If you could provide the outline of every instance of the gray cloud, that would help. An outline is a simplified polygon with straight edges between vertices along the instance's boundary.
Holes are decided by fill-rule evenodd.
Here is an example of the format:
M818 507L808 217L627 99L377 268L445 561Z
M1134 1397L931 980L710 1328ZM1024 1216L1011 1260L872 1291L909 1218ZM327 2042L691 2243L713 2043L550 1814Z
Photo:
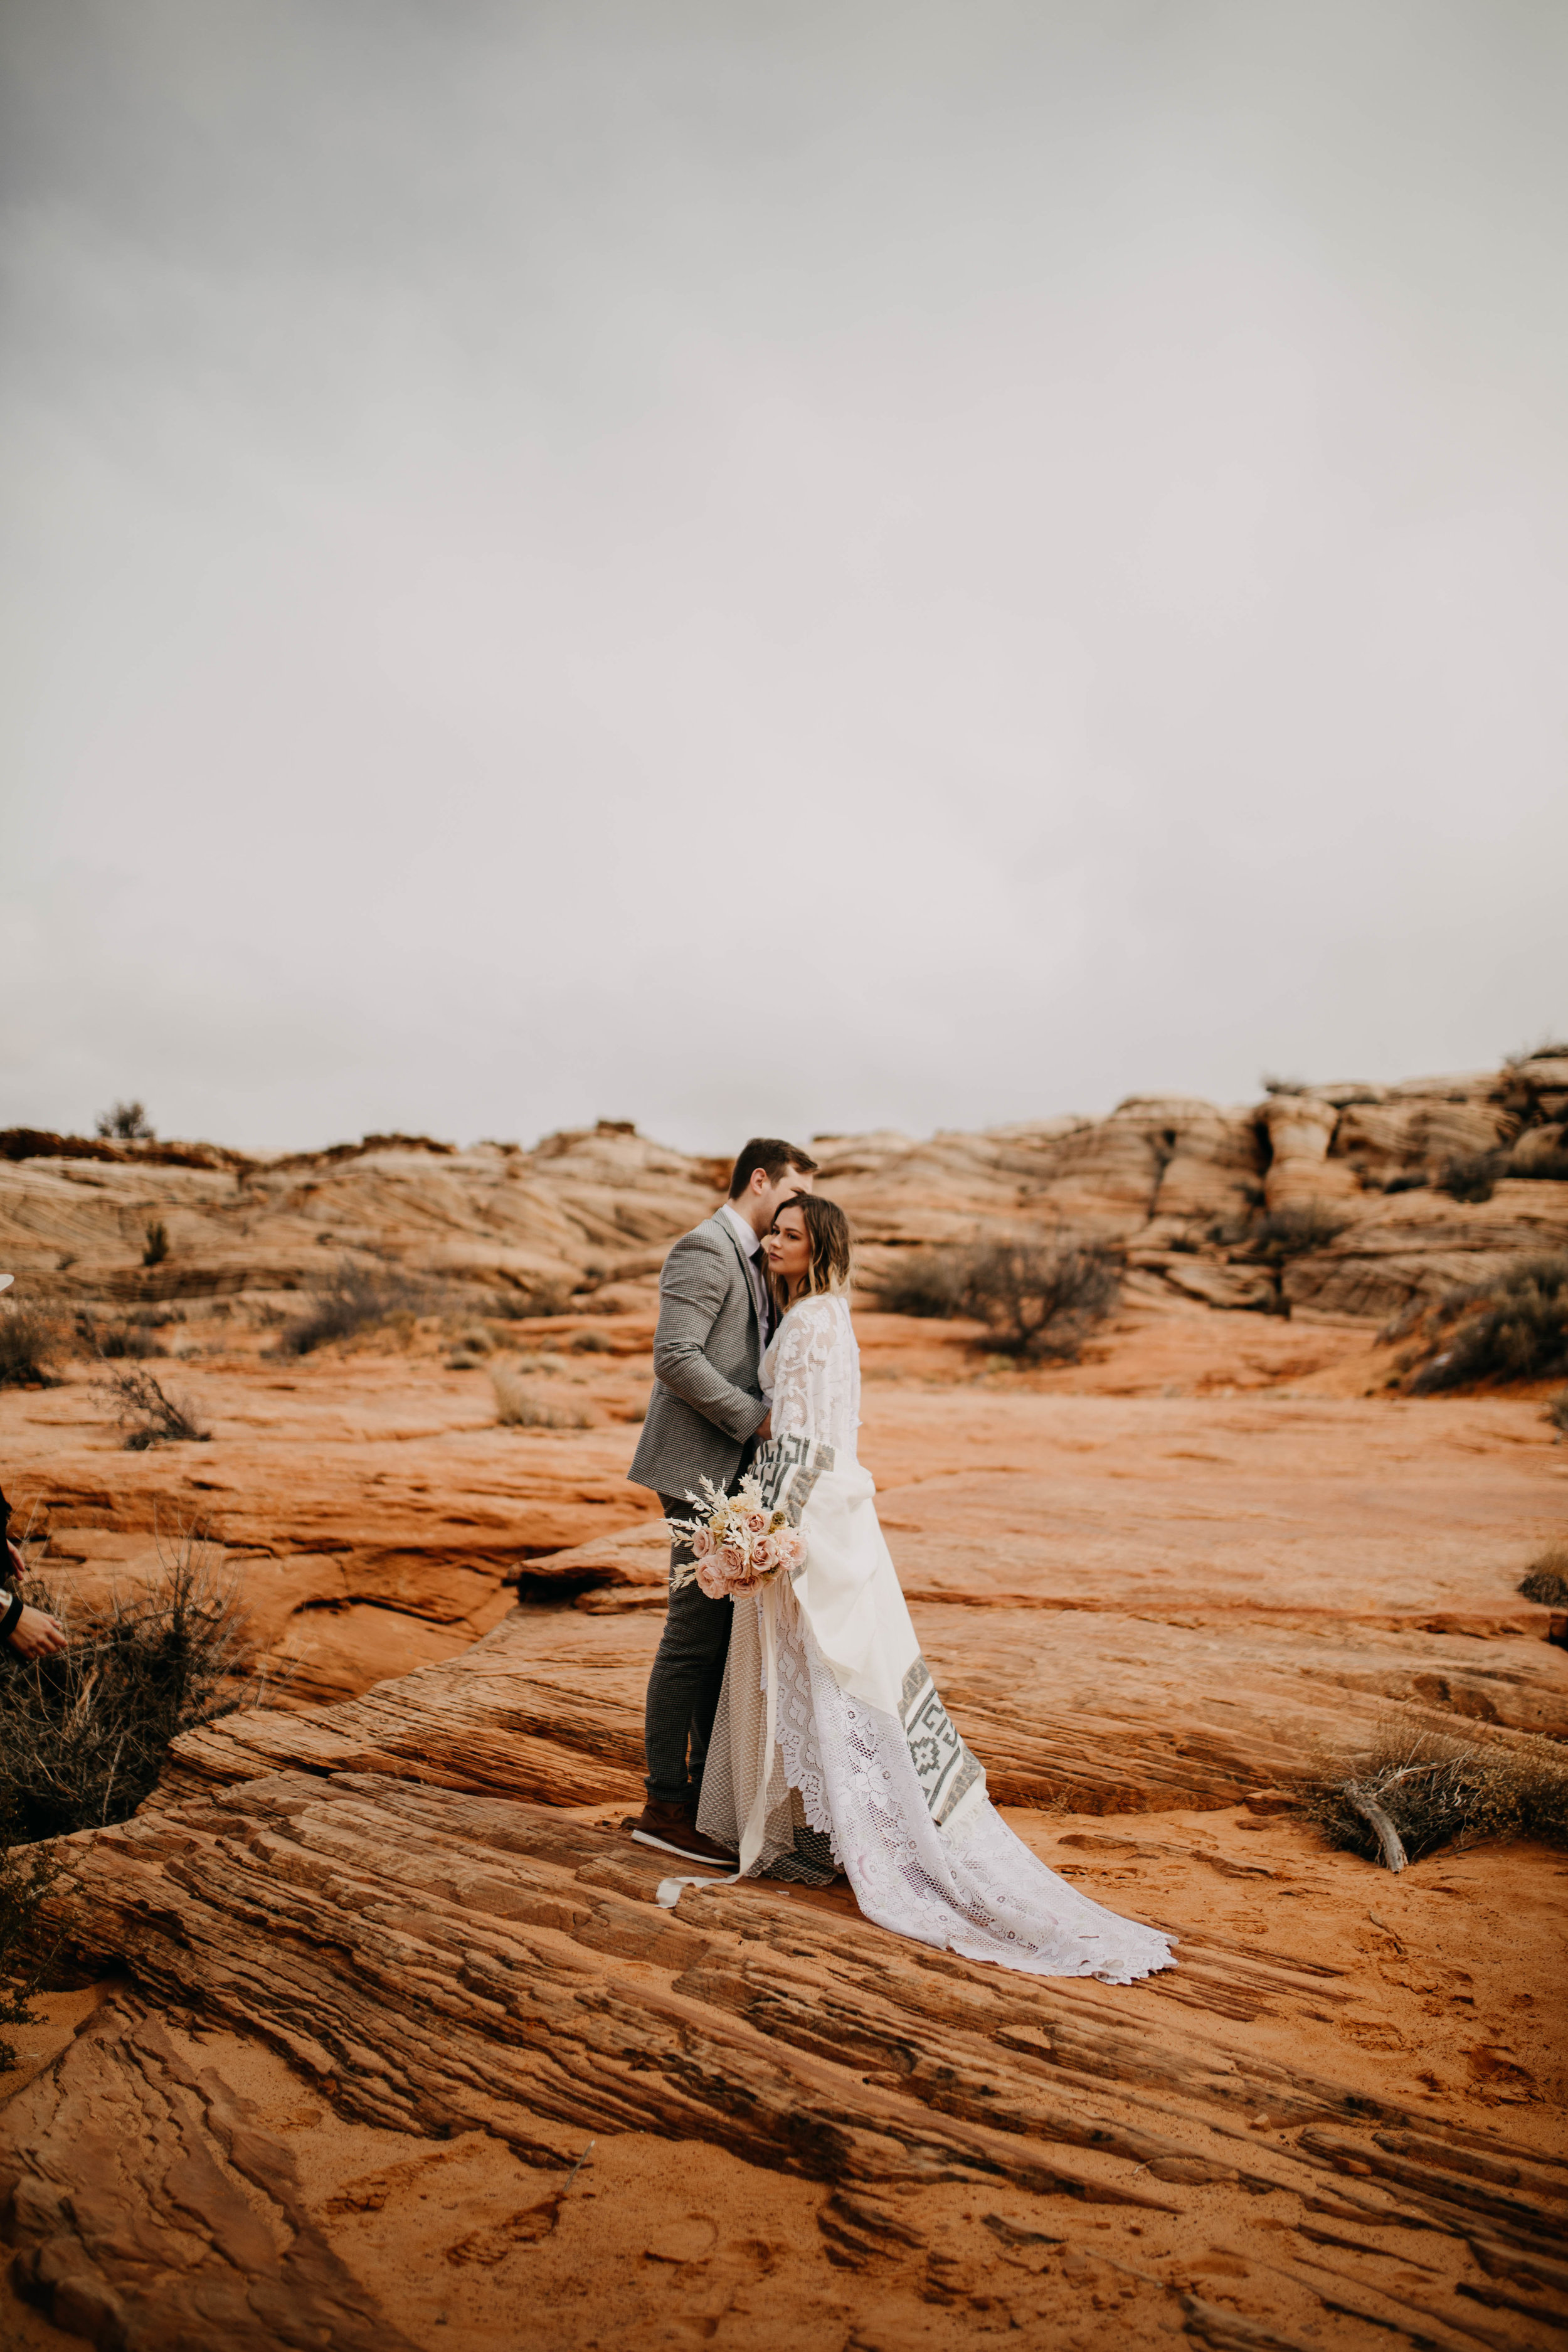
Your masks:
M1568 1020L1558 904L1568 850L1564 736L1563 18L1535 5L1023 6L357 5L347 0L18 0L9 13L5 163L7 805L0 926L7 978L0 1118L79 1126L113 1093L144 1093L164 1129L299 1145L385 1125L521 1135L605 1114L716 1149L747 1128L973 1125L1110 1102L1154 1086L1241 1097L1266 1065L1328 1077L1479 1064Z

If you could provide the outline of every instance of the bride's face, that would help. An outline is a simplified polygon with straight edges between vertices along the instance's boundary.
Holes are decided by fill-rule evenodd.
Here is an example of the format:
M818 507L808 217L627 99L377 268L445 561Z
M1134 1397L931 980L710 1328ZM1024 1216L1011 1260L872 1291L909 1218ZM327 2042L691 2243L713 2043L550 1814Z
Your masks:
M796 1205L781 1208L763 1243L772 1274L789 1288L806 1275L810 1263L810 1250L804 1212Z

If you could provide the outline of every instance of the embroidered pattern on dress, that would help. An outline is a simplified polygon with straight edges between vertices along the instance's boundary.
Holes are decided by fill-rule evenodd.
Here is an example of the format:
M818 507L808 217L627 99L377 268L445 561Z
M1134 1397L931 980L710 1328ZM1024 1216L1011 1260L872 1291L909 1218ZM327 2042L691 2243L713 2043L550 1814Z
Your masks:
M798 1527L811 1494L819 1478L835 1468L837 1457L835 1447L798 1433L769 1440L757 1453L751 1466L761 1486L765 1509L785 1508L791 1526ZM792 1574L792 1583L804 1570L805 1563Z
M953 1726L942 1704L923 1655L919 1655L909 1668L902 1686L900 1713L907 1743L933 1822L940 1826L950 1818L964 1796L984 1778L984 1769Z

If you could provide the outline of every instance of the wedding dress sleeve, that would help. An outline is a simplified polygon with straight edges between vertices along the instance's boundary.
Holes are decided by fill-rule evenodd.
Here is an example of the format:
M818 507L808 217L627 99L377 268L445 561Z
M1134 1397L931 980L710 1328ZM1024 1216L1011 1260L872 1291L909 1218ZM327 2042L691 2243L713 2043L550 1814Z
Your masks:
M838 1295L808 1297L793 1308L781 1328L773 1369L772 1434L775 1439L794 1436L831 1444L842 1454L854 1455L859 1418L858 1352L847 1300Z

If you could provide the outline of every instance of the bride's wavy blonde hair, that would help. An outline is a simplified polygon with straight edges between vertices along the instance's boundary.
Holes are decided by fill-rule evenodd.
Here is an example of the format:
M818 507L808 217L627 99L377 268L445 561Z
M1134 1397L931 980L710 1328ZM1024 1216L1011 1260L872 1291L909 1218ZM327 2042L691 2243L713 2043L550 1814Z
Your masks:
M834 1202L813 1193L796 1192L779 1204L774 1222L784 1209L799 1208L804 1213L809 1255L807 1272L795 1297L847 1291L851 1275L850 1229L845 1213ZM774 1280L770 1272L767 1280L777 1308L782 1313L793 1302L784 1286Z

